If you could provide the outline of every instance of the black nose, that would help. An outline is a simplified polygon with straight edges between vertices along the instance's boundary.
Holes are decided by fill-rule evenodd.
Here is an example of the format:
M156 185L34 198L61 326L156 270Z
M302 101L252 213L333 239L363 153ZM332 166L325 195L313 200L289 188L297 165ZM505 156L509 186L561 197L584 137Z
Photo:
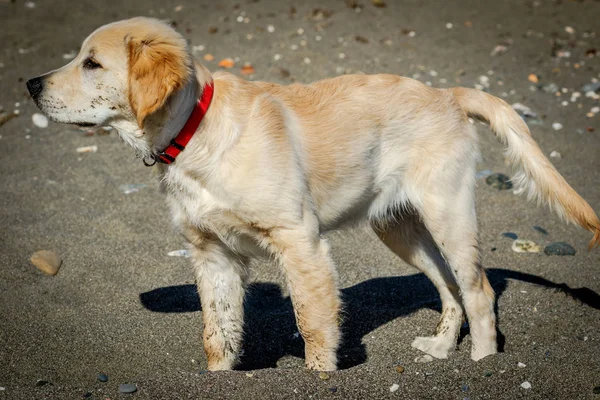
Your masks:
M33 99L36 99L42 91L43 89L43 82L41 78L39 77L35 77L37 78L30 79L26 84L30 94Z

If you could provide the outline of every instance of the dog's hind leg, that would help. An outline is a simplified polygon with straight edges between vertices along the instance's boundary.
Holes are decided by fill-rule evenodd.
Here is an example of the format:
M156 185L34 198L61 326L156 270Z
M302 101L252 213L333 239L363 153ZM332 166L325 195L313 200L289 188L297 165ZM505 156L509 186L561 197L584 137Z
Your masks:
M497 352L496 333L496 319L494 310L495 300L494 292L479 261L479 254L474 197L474 169L471 164L466 169L455 168L456 174L448 173L447 169L431 175L430 184L423 185L423 198L416 208L423 219L424 223L449 266L458 284L464 308L469 322L472 341L471 359L476 360ZM460 166L460 160L455 163Z
M376 224L372 227L386 246L405 261L425 274L433 283L439 292L442 303L442 314L434 335L430 337L418 337L413 341L412 346L437 358L446 358L455 348L463 317L463 313L457 284L447 264L441 255L432 237L415 212L411 212L395 221L380 226Z
M188 239L192 263L195 268L196 280L201 302L204 328L203 333L203 340L208 362L208 370L228 370L234 367L241 349L244 319L243 308L244 291L247 278L247 269L245 260L230 250L219 239L209 236L205 236L196 231L188 231L184 236Z

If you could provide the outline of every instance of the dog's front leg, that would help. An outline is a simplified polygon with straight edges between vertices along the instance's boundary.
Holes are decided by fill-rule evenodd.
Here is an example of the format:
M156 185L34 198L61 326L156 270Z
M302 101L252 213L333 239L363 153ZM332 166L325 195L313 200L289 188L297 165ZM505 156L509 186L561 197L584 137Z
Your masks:
M308 368L322 371L335 370L337 361L336 355L340 339L339 320L340 301L336 274L333 263L329 256L328 245L324 239L320 239L318 234L308 235L302 230L279 230L271 234L272 242L281 261L286 275L298 327L305 342L305 361Z
M233 368L238 359L243 335L243 302L247 271L245 260L228 249L220 240L196 232L192 237L186 236L190 242L190 254L196 275L196 280L201 302L204 328L203 333L203 340L208 362L208 370L228 370Z

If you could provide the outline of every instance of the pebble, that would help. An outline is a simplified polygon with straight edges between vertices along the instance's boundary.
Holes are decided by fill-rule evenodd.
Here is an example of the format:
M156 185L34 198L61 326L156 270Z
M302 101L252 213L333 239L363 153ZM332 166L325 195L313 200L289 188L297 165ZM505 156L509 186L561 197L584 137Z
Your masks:
M526 366L527 365L521 362L518 362L517 366L520 368L525 368Z
M94 395L90 392L85 392L87 393L83 394L82 398L89 398L93 396Z
M563 126L562 124L558 122L554 122L552 125L552 128L556 131L560 130L564 127Z
M133 393L137 391L137 386L134 384L123 384L119 385L119 391L122 393Z
M520 386L521 388L526 389L531 389L532 387L531 383L527 381L523 382Z
M513 186L511 181L509 177L501 173L496 173L489 175L486 179L486 183L492 187L500 190L504 190L511 189Z
M320 372L319 374L319 378L322 380L329 380L330 378L330 376L325 372Z
M533 226L533 229L543 234L544 235L548 235L548 232L543 228L539 226Z
M98 381L103 382L107 382L108 380L108 376L105 374L99 374L97 377Z
M51 382L45 381L47 380L38 379L36 382L36 386L39 387L44 386L50 383Z
M519 239L518 238L517 234L516 234L512 232L505 232L501 234L503 235L502 236L515 240Z
M514 252L521 253L538 253L541 251L541 247L534 242L528 240L518 239L513 242L513 243L511 247Z
M397 367L396 365L396 371L401 374L405 372L405 368L402 366L398 365Z
M58 255L52 251L42 250L36 252L31 256L30 261L39 269L43 272L50 275L56 275L61 265L62 261Z
M555 242L545 247L544 253L548 255L556 255L563 256L568 255L573 256L576 254L576 250L572 246L567 243L563 242Z
M484 376L486 377L490 377L494 374L490 371L485 371Z
M596 92L600 91L600 80L599 82L595 82L589 83L583 86L581 90L581 91L586 93L589 92Z
M389 389L391 393L395 392L399 389L399 385L395 383L389 388Z
M600 386L597 386L593 388L593 393L596 394L600 394Z
M431 355L425 354L425 355L417 357L414 361L420 363L427 363L433 361L433 357Z
M47 128L48 126L48 118L42 114L38 113L34 113L32 116L32 120L35 126L39 127L40 128Z
M537 118L537 114L534 112L528 107L520 103L515 103L510 106L518 113L523 117L532 118Z
M557 151L552 151L550 154L550 156L551 158L560 159L558 160L562 159L562 154Z

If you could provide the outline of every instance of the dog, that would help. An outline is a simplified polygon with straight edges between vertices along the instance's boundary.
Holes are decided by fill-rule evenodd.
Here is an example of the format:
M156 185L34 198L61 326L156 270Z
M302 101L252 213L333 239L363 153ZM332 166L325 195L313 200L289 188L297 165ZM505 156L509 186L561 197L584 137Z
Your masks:
M102 26L85 39L78 55L68 65L27 82L27 87L37 106L53 121L84 126L111 125L148 165L155 165L176 227L186 240L194 269L203 313L203 340L210 371L235 368L243 335L243 302L250 258L261 255L276 257L285 273L298 327L305 343L305 366L317 370L334 370L340 338L340 299L336 273L323 233L352 223L371 227L390 250L429 277L439 292L444 307L434 336L415 338L412 346L437 358L446 358L454 350L463 318L468 318L472 340L471 358L476 361L497 352L494 292L479 261L477 224L474 201L475 167L480 156L477 135L469 117L488 122L496 136L507 146L507 157L517 170L512 182L530 198L547 204L562 218L594 233L590 248L600 245L600 221L592 209L565 181L534 142L526 124L505 101L483 92L467 88L435 89L408 78L392 75L346 75L306 85L251 82L222 71L211 74L206 67L194 61L184 38L163 21L139 17Z

